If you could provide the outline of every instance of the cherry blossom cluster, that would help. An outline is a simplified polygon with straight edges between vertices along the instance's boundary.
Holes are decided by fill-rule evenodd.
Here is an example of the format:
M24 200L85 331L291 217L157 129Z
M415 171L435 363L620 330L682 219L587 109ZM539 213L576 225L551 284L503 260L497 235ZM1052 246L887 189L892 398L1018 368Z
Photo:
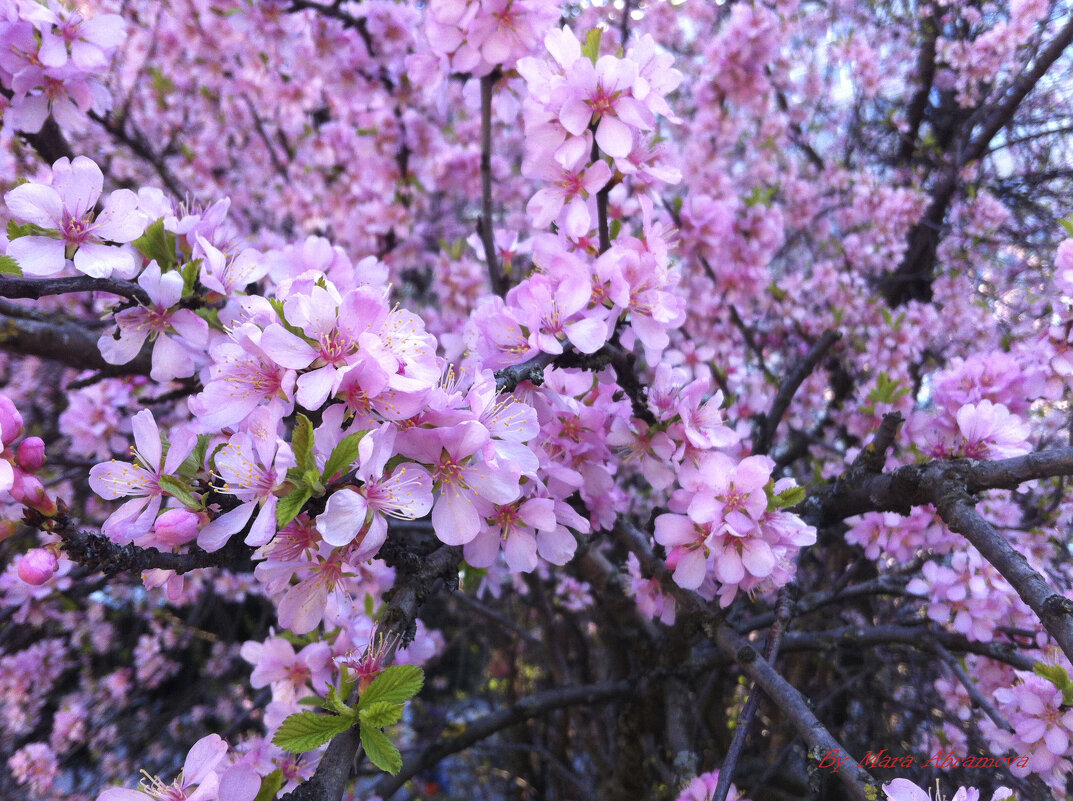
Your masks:
M507 70L513 69L520 58L530 55L550 26L560 17L560 3L556 0L433 0L425 9L424 30L431 53L446 62L440 68L440 74L467 73L475 77L484 77L497 67Z
M520 60L517 68L525 79L528 95L523 109L527 145L522 173L546 184L531 198L527 210L538 228L553 222L575 242L587 236L593 226L595 197L616 175L634 177L638 182L677 183L681 176L677 168L666 163L666 152L652 144L658 115L675 122L665 96L679 85L682 75L672 67L674 57L657 49L654 39L647 35L628 48L623 58L598 54L599 36L590 36L585 50L571 29L552 29L543 40L550 58L527 57ZM593 158L596 152L610 157L610 162Z
M103 113L111 106L111 96L105 84L114 54L125 38L125 23L118 14L86 15L84 10L74 10L55 0L7 0L0 8L0 87L5 91L0 98L0 118L4 128L33 133L38 132L50 115L67 130L83 130L88 112Z

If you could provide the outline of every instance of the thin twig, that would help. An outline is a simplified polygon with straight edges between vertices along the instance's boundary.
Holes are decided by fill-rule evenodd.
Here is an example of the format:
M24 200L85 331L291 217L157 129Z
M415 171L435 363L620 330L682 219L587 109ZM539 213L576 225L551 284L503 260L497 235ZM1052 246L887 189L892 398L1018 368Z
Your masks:
M754 439L753 453L765 454L769 451L777 428L790 405L796 392L831 348L841 337L840 332L828 329L824 332L795 369L783 378L769 412L760 418L757 433Z
M499 260L494 238L493 223L492 170L491 164L492 142L492 97L495 84L501 74L497 69L480 79L481 111L481 149L480 164L482 195L482 210L478 222L478 233L481 239L485 253L485 259L493 292L501 297L505 295L509 287L507 279Z
M759 705L759 696L755 680L747 702L739 718L736 730L719 774L719 778L711 801L726 801L733 779L734 771L743 752L749 729ZM783 632L791 617L793 609L792 589L788 586L782 588L779 592L775 615L765 648L764 657L770 664L774 664Z
M932 647L936 654L965 688L973 702L982 709L995 724L1000 728L1010 732L1014 731L1012 726L981 692L976 684L957 660L938 642L933 642Z

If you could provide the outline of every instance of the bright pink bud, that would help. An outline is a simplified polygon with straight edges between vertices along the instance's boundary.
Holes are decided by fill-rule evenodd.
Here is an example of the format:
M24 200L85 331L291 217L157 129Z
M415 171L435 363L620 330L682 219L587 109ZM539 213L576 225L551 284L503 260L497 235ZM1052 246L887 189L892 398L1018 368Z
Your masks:
M6 395L0 394L0 437L5 446L9 445L16 440L21 433L23 426L23 421L21 416L14 404Z
M161 543L171 546L178 546L186 543L196 538L202 521L199 515L189 510L180 508L165 510L155 521L154 530L157 538Z
M19 578L29 584L37 586L44 584L54 575L58 567L58 560L52 552L43 548L36 548L27 552L20 561L17 570Z
M45 455L45 445L40 437L28 437L21 442L17 450L16 460L20 468L29 473L33 473L40 469L44 463Z
M57 508L55 501L49 496L40 480L31 474L22 473L20 469L16 473L14 482L10 492L15 501L36 510L42 514L50 517L56 514Z

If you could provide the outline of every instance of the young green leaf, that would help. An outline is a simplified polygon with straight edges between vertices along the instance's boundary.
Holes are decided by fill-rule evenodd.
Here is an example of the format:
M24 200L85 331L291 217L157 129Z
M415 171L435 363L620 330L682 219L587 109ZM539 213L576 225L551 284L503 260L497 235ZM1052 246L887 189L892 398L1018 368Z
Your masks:
M277 769L267 775L262 780L260 789L254 801L274 801L283 784L283 775L281 769Z
M303 506L312 495L308 487L303 486L295 490L278 501L276 512L277 524L279 528L286 526L300 513Z
M402 758L400 752L378 728L371 726L362 726L360 731L362 746L371 762L379 768L393 775L397 775L402 768Z
M773 511L777 509L795 506L805 500L807 494L805 488L800 486L796 486L785 490L778 494L771 497L769 501L769 511Z
M184 482L170 475L165 475L160 477L159 483L162 490L168 494L176 498L186 506L191 509L201 509L202 505L200 501L192 495Z
M367 705L359 711L359 721L362 726L373 726L379 728L392 725L401 719L404 708L404 704L393 703L386 701L378 701Z
M602 37L602 29L598 28L594 28L588 32L584 43L582 46L582 55L590 59L594 64L598 61L600 54L600 45Z
M324 481L330 481L336 474L346 470L358 458L360 442L367 432L361 431L347 436L336 445L325 464L322 476Z
M423 684L423 671L418 667L411 665L396 665L385 668L382 672L360 696L358 708L363 709L376 702L387 702L397 704L403 704L419 692Z
M312 711L308 711L293 714L286 718L273 738L272 743L289 752L301 753L313 750L327 743L336 735L348 730L355 722L356 716L322 715Z
M326 707L341 715L353 715L353 710L342 700L337 692L335 687L329 687L326 699Z
M5 275L22 276L23 274L21 269L17 262L12 257L6 256L0 256L0 274Z
M20 224L11 219L7 225L7 233L9 241L26 236L50 236L54 232L32 223L26 223Z
M163 217L150 225L142 236L132 242L134 247L149 260L156 260L162 271L166 271L174 267L177 261L176 254L176 237L164 229Z
M313 442L314 436L312 422L302 414L298 414L292 440L292 446L299 470L303 473L317 469L313 452Z

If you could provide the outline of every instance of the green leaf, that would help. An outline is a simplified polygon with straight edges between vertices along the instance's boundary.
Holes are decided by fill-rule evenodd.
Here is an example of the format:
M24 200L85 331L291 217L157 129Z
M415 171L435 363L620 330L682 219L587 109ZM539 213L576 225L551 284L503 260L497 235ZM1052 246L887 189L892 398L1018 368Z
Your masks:
M312 711L307 711L293 714L286 719L274 736L272 742L279 747L290 752L301 753L313 750L327 743L335 736L350 729L356 718L336 715L322 715Z
M178 499L182 503L190 509L202 509L202 503L192 495L185 483L179 479L169 475L160 476L159 482L162 489L167 493Z
M353 715L353 710L342 700L337 692L335 687L330 687L325 700L325 704L326 708L330 709L341 715Z
M309 706L315 706L319 708L327 708L325 699L316 695L310 695L297 700L298 704Z
M132 242L135 248L149 260L155 260L163 271L167 271L176 265L176 237L165 230L163 217L150 225L142 236Z
M613 241L617 239L623 227L622 221L618 219L615 219L611 221L609 228L609 239Z
M397 704L403 704L419 692L423 684L423 670L413 665L394 665L386 668L370 685L362 694L359 700L358 708L363 709L371 704L379 702L387 702Z
M1069 236L1073 237L1073 218L1060 220L1060 223L1066 232Z
M4 255L0 257L0 274L5 275L22 276L23 274L21 269L17 262L9 256Z
M211 438L209 435L201 434L197 438L197 443L191 452L186 458L177 471L183 475L192 477L199 473L205 463L205 459Z
M594 64L598 61L600 53L600 45L602 37L602 30L598 28L594 28L587 33L585 41L582 47L582 55L589 58Z
M184 295L193 293L195 285L203 259L195 259L182 266L181 272L184 282Z
M51 238L57 238L52 236L55 232L32 223L26 223L20 224L12 220L7 223L7 235L9 240L12 240L27 236L48 236Z
M303 506L312 495L308 487L302 486L280 499L277 504L276 512L277 526L281 528L287 525L300 513Z
M379 729L371 726L362 726L360 730L361 740L363 748L370 761L379 768L393 775L397 775L402 768L402 758L399 751Z
M322 476L324 481L330 481L338 473L345 471L358 458L360 442L367 432L361 431L347 436L336 445L325 464Z
M1033 672L1053 684L1063 693L1063 705L1073 705L1073 683L1064 668L1058 665L1038 662L1033 665Z
M316 464L313 452L313 444L314 436L312 422L299 412L292 439L292 447L297 463L298 468L303 474L311 470L316 470Z
M771 497L769 501L769 511L774 511L775 509L786 508L795 506L805 500L807 494L805 488L800 486L795 486Z
M385 701L379 701L367 705L359 711L359 720L362 726L373 726L379 728L392 725L400 720L404 709L404 705Z
M254 801L273 801L281 788L283 784L283 774L281 769L277 769L262 779L261 787Z

